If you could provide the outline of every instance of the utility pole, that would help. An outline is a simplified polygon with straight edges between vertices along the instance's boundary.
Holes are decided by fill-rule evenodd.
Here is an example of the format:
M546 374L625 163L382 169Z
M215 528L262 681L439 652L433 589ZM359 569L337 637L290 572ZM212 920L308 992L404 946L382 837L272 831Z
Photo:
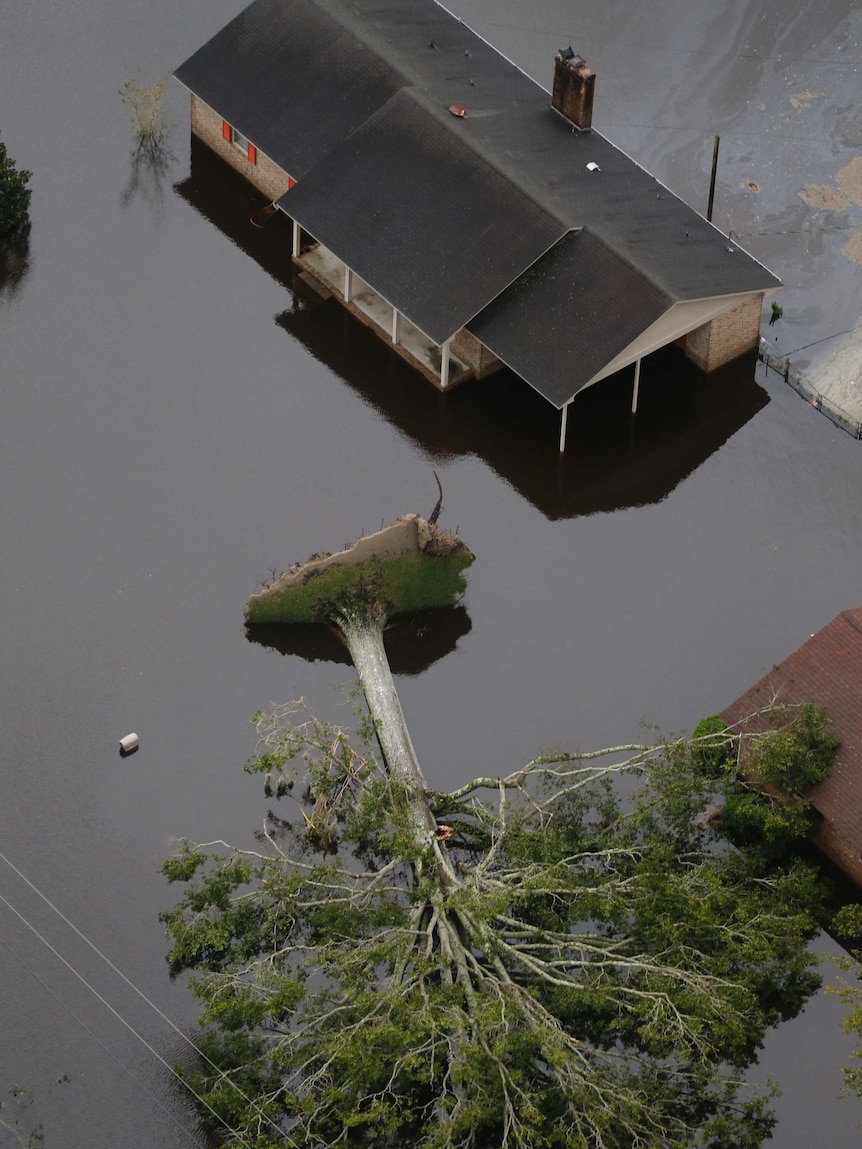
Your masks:
M717 170L720 136L716 135L714 138L714 143L710 184L706 221L712 222L714 196Z

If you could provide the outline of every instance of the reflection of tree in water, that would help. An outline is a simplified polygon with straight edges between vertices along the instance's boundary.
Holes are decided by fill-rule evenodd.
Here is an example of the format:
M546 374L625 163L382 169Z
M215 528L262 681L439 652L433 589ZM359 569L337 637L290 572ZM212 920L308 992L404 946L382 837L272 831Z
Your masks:
M120 100L128 110L137 144L131 155L131 167L129 177L121 196L121 205L127 208L139 195L159 218L164 214L165 182L171 165L175 158L167 143L171 125L166 116L163 107L165 84L163 80L149 81L136 76L128 76L119 91Z
M29 240L26 231L23 235L14 241L0 248L0 300L16 295L30 267L29 248Z
M139 197L160 219L163 215L165 208L165 193L168 186L170 169L176 158L168 146L164 143L151 140L141 140L132 152L129 176L120 198L121 206L127 208Z

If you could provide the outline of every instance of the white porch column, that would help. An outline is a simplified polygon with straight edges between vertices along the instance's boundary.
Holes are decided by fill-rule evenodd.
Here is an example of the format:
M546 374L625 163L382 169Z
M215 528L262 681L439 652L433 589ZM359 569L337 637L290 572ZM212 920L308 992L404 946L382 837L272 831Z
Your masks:
M441 346L441 371L440 376L441 386L444 390L448 386L449 380L450 356L450 342L452 341L447 339Z
M301 229L299 224L294 219L293 224L293 248L292 253L294 257L299 257L301 250Z
M636 414L638 399L639 381L641 365L641 360L639 357L635 363L634 382L633 386L632 409L632 414Z
M568 410L572 400L570 400L562 406L561 415L561 423L560 444L559 449L561 455L565 451L567 428L567 424Z
M344 282L343 293L345 302L351 302L353 291L353 274L350 268L345 265L344 274Z
M393 311L391 333L391 339L394 344L398 344L399 340L399 326L400 314L397 308L393 307Z

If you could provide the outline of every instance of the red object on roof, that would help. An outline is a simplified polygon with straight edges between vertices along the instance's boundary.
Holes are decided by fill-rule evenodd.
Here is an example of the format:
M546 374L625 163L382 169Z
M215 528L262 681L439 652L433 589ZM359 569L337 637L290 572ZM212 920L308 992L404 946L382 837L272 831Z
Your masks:
M467 111L464 105L458 104L452 104L448 106L448 111L454 116L461 118L466 118Z

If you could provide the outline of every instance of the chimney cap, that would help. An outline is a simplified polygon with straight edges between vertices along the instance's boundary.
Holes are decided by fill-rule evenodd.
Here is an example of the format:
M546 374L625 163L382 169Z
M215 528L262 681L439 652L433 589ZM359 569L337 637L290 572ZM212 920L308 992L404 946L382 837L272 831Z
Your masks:
M559 49L557 54L559 58L570 66L575 68L582 66L586 66L586 62L584 58L575 52L570 44L569 46Z

